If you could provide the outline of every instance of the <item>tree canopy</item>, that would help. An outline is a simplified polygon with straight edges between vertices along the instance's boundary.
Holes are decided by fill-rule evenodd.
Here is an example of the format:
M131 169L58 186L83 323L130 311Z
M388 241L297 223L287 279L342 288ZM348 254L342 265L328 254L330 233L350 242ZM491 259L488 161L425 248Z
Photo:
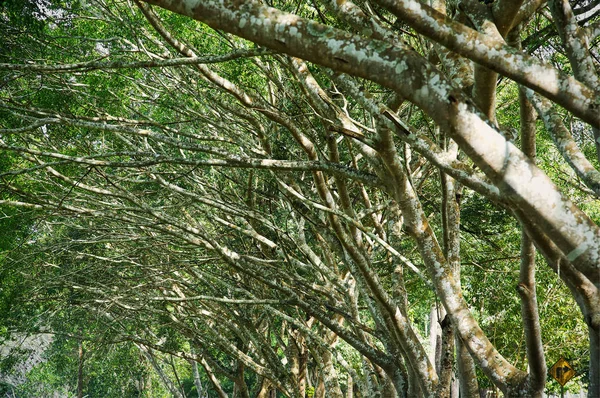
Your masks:
M48 362L31 373L40 386L89 396L310 397L459 397L477 397L484 388L497 388L509 397L540 397L550 385L547 368L562 356L569 359L589 397L600 397L600 56L600 6L594 0L359 0L353 1L158 0L0 1L0 259L0 334L53 333ZM30 383L22 393L43 394Z

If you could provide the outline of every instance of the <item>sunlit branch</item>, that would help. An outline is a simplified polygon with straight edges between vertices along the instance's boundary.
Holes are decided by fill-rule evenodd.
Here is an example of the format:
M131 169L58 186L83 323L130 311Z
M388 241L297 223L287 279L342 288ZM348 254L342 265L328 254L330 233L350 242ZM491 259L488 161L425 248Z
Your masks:
M128 69L151 68L206 64L219 63L230 61L242 58L247 58L272 54L274 52L264 49L259 49L253 50L246 50L236 51L226 55L218 56L192 57L168 59L164 60L152 60L132 62L122 61L100 61L98 60L73 64L44 65L42 64L14 64L0 63L0 70L6 70L40 72L62 73L71 72L85 72L95 70Z

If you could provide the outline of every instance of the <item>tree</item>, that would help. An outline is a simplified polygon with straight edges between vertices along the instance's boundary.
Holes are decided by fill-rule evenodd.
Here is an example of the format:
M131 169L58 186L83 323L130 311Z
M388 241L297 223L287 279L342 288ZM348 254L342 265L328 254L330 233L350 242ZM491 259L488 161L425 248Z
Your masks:
M538 307L536 280L553 281L552 269L570 293L541 292L539 296L575 300L587 329L589 345L589 396L600 396L600 232L598 225L600 106L597 45L600 32L598 9L590 2L497 0L491 3L431 1L316 2L192 1L188 0L96 1L75 5L68 2L44 9L35 17L45 25L39 33L22 37L13 32L10 12L2 13L2 28L16 46L0 54L4 93L0 99L0 149L15 161L0 174L1 206L45 211L47 233L31 244L40 273L27 277L60 307L85 309L101 317L116 338L196 362L221 398L232 384L234 396L266 396L276 390L289 397L303 397L311 386L316 396L351 396L354 392L362 396L450 396L455 362L462 396L478 396L476 368L508 396L541 396L546 382L546 353L541 329L553 315ZM500 265L519 274L506 282L517 286L517 293L502 290L503 303L519 298L527 361L500 354L501 339L491 336L485 324L503 309L468 292L490 291L489 270L470 270L465 259L473 256L464 232L502 251ZM442 326L428 353L418 322L433 304ZM536 271L536 248L545 260L545 268ZM13 266L24 263L14 255Z

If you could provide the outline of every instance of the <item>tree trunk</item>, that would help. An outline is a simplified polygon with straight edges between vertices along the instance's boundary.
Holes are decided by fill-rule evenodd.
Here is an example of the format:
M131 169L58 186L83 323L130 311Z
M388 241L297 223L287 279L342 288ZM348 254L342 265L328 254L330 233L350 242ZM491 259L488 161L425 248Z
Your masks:
M167 388L174 398L184 398L179 390L169 378L165 373L150 350L146 347L141 345L137 345L138 347L151 364L159 376L163 383Z
M533 243L524 230L521 234L521 259L519 281L517 289L521 299L521 312L524 327L527 355L529 365L528 394L532 397L541 397L545 386L547 370L543 346L537 299L535 275L536 270L535 257L535 249ZM523 87L519 91L522 151L534 162L536 155L535 129L536 115L534 109L527 99Z
M293 341L290 342L290 353L289 355L291 360L290 371L294 378L299 397L304 397L306 389L306 377L307 369L308 351L304 342L304 338L295 330Z
M217 377L216 377L207 361L203 358L201 356L201 360L200 362L204 369L210 381L213 386L219 397L220 398L228 398L228 396L223 389Z
M457 335L455 340L456 344L457 374L458 373L460 396L462 398L479 398L480 396L479 387L475 370L474 362L467 349L462 342L461 338Z
M349 374L348 373L347 380L347 389L346 393L345 398L353 398L353 379L351 375Z
M422 397L423 393L420 387L420 384L417 377L414 372L410 367L406 367L408 368L409 377L408 390L407 396L410 397Z
M361 386L361 395L368 397L374 397L377 395L378 389L377 365L370 363L367 359L363 358L362 361L362 370L366 380L363 386Z
M323 377L325 392L326 392L325 396L328 398L343 398L343 394L340 387L336 369L333 364L331 351L324 351L322 355L323 365Z
M429 322L430 327L429 330L429 342L430 346L429 359L432 364L436 364L436 357L438 357L438 349L441 349L441 332L439 322L438 312L438 308L436 304L433 304L430 309Z
M459 383L456 373L453 373L452 378L451 394L450 395L451 398L460 398L460 394Z
M83 398L83 373L84 357L84 353L83 342L84 341L80 340L78 346L78 366L77 389L77 397L79 398Z
M592 319L588 323L588 330L590 345L590 359L589 366L590 364L589 377L590 383L588 389L588 398L596 397L600 397L600 313L597 312L592 315Z
M267 398L269 397L270 385L269 381L265 378L262 378L260 385L260 388L257 392L255 398Z
M454 349L455 344L454 329L449 315L445 315L440 324L441 326L441 339L440 356L437 360L438 367L437 370L439 376L439 380L436 392L436 396L442 398L449 398L451 394L451 390L453 377Z
M237 392L237 395L234 394L234 397L246 398L250 398L248 388L244 377L245 371L245 367L242 361L238 361L237 372L237 376L235 380L235 388Z
M192 367L192 372L194 383L195 386L198 394L198 398L204 398L204 390L202 385L198 367L197 362L192 360L190 363Z
M320 367L322 368L316 370L315 373L315 379L316 383L314 393L314 398L326 398L325 391L326 393L325 388L324 373L322 369L323 364L318 364L322 366Z

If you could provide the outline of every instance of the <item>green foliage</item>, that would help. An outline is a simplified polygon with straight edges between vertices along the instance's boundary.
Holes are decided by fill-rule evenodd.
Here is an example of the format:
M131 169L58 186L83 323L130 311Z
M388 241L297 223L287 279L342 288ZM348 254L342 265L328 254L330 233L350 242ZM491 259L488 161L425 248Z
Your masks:
M151 380L147 364L140 360L140 352L130 344L126 344L111 346L98 346L92 343L84 342L84 395L91 397L152 397L154 393L161 394L161 390L150 384ZM76 396L79 360L77 355L79 343L77 339L56 335L48 350L44 354L44 361L29 372L26 383L15 387L15 393L25 396L46 396L54 391L62 390L70 396Z

